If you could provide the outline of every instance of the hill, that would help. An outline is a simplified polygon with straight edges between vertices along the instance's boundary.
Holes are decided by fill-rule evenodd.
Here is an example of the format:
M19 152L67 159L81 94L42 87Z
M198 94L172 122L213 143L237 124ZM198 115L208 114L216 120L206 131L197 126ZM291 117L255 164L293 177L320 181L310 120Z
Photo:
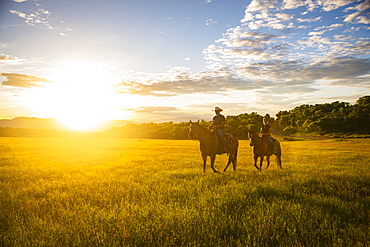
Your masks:
M51 130L66 131L70 131L71 129L60 123L57 119L51 118L47 118L25 117L19 117L12 119L0 119L0 127L16 128L33 129L39 130L42 129ZM105 131L111 128L116 127L122 127L129 123L133 123L131 121L123 120L109 120L103 124L91 129L87 130L88 132L95 131Z

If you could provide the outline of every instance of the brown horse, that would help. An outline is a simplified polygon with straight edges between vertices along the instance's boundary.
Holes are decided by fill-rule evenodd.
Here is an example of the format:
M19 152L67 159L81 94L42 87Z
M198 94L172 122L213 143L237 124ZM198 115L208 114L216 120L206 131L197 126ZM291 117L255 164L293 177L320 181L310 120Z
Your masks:
M262 165L264 157L266 156L267 164L266 170L269 167L270 163L270 156L274 154L276 155L277 159L277 164L280 169L282 169L281 154L281 147L279 142L275 138L274 140L274 144L272 149L269 149L268 142L269 142L267 138L261 137L256 133L252 131L248 131L248 137L250 141L250 146L253 146L254 160L254 166L260 171L262 171ZM260 158L260 165L258 168L257 164L257 160L259 156Z
M195 122L190 121L189 138L192 139L198 139L200 143L200 149L203 161L203 171L206 172L206 163L208 155L211 161L211 167L214 172L218 172L214 167L214 163L216 158L216 154L219 154L218 149L218 140L217 136L213 133L209 131L204 127L199 124L199 121L194 123ZM233 164L233 168L235 172L236 168L237 158L239 142L235 137L230 134L227 134L232 138L232 143L228 143L228 161L227 165L224 169L224 173L232 162Z

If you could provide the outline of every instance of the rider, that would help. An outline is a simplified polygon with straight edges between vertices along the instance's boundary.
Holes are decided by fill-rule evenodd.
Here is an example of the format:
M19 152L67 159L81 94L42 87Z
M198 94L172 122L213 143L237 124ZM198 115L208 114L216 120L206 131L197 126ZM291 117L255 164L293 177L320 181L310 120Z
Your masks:
M270 134L271 134L271 128L269 122L270 116L271 115L267 114L263 117L263 123L261 129L261 133L262 137L267 138L267 139L269 143L269 149L272 150L273 150L273 140Z
M223 111L221 108L217 107L215 107L215 110L216 116L213 117L213 120L210 126L212 128L216 130L217 130L224 148L223 152L227 152L227 145L224 134L225 134L224 129L225 123L226 125L226 120L224 116L219 113Z

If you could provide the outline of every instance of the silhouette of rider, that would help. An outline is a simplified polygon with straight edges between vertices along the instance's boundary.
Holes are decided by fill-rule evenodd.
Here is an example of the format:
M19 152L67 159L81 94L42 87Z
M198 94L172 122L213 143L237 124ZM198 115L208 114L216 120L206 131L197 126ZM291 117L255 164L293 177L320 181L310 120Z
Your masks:
M209 126L211 127L217 131L219 135L224 149L223 152L227 152L227 144L225 138L225 136L224 127L226 123L226 120L224 116L219 113L223 111L221 108L217 107L215 107L215 110L216 116L213 117L213 121L211 125Z
M273 146L273 140L271 136L271 127L269 123L270 118L269 114L266 114L263 118L263 123L261 129L261 135L262 137L267 139L269 144L269 149L272 150Z

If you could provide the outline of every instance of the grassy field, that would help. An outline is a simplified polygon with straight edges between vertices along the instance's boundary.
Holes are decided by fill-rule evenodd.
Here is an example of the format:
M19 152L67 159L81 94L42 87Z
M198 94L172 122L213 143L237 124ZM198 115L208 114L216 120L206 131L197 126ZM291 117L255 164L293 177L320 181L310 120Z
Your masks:
M274 161L268 170L260 172L253 167L252 152L248 141L241 141L238 160L238 170L219 174L213 173L207 166L207 173L203 173L198 141L101 139L0 138L0 246L324 246L370 246L370 139L303 141L281 141L283 170L278 170ZM216 168L222 172L228 158L224 155L216 158Z

